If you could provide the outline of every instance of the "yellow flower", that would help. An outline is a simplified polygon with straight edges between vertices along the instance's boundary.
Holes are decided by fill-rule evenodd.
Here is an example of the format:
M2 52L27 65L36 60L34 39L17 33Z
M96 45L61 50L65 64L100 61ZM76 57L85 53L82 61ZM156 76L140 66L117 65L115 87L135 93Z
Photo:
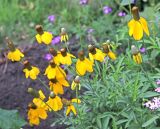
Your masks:
M61 42L65 41L64 42L66 43L67 42L69 38L67 33L66 32L65 28L61 28L61 35L60 33L61 38Z
M89 53L89 57L92 62L94 62L94 60L96 60L102 62L104 61L105 55L100 49L95 48L95 46L91 45L88 46Z
M140 64L142 63L142 57L138 49L133 45L131 46L131 50L133 57L133 59L135 63Z
M39 125L40 123L40 118L44 120L46 119L48 115L47 114L46 110L43 108L35 106L37 105L31 104L29 105L28 118L30 125Z
M24 58L24 54L18 49L13 50L15 51L10 51L7 56L8 59L12 61L20 61L23 56Z
M129 29L129 35L132 36L132 34L135 40L140 40L143 36L143 30L148 36L150 35L149 32L147 21L142 17L139 16L138 6L137 8L136 6L132 8L133 19L129 21L128 25Z
M30 78L34 80L38 78L37 77L40 72L40 71L37 67L31 66L29 62L27 61L24 62L24 67L23 71L25 74L26 78L30 77Z
M74 90L76 89L77 86L79 90L81 89L80 80L79 76L76 76L71 85L71 89Z
M60 97L58 96L54 96L56 97L49 97L49 100L46 102L49 106L48 107L50 111L52 110L57 111L61 110L63 106L63 104Z
M36 35L36 39L39 44L43 43L47 45L50 44L53 38L53 35L49 32L43 31L43 29L41 25L37 25L36 28L36 30L38 34Z
M62 69L58 66L56 65L54 61L51 61L49 66L46 68L44 76L45 75L47 75L48 79L54 79L55 77L58 78L65 78L66 76L66 74L63 69Z
M79 58L76 63L76 70L77 74L81 75L82 76L87 72L93 72L93 62L88 59L89 58L84 57L84 52L82 51L78 53Z
M49 52L50 50L50 52L53 56L53 60L57 66L58 65L60 64L60 56L59 58L60 52L55 50L54 48L50 48Z
M51 79L49 83L50 88L51 92L52 90L55 95L62 94L64 94L64 91L62 86L70 87L69 86L69 82L68 84L67 80L64 79L66 78L53 78L55 79Z
M23 59L24 55L19 49L16 49L12 41L7 37L6 38L8 48L9 46L10 51L7 55L7 58L12 61L20 61L21 59L22 57Z
M66 114L67 117L69 115L71 111L75 114L73 115L77 115L77 112L73 104L73 103L77 103L80 104L81 103L80 99L75 99L77 98L70 100L62 99L63 105L64 103L67 107Z
M109 44L105 43L103 43L103 51L105 54L106 55L113 60L117 59L116 58L115 52L114 54L110 49L110 48Z
M39 92L39 97L38 98L34 98L33 101L33 102L37 107L41 107L42 108L47 109L47 107L44 101L45 97L46 98L41 89L40 91L39 89L38 94Z
M69 53L68 54L66 48L62 48L61 50L61 54L59 56L59 60L61 64L66 65L71 65L72 63L72 58L76 58L76 57Z

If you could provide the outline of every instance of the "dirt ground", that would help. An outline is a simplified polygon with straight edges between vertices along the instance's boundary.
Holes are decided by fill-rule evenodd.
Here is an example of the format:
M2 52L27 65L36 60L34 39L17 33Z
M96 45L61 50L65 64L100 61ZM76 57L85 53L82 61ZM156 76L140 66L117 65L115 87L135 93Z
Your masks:
M41 86L41 83L37 80L34 81L29 79L26 79L23 72L22 73L23 66L19 63L14 63L7 60L4 56L6 52L5 49L3 52L3 49L0 53L0 101L0 108L7 109L17 109L22 117L27 121L27 107L28 103L32 101L33 97L27 93L28 86L29 87L33 87L36 89L40 89L41 87L46 94L46 89ZM47 54L45 46L34 43L33 45L21 46L20 49L24 52L26 59L36 66L37 66L42 70L41 73L44 73L44 71L48 64L48 61L43 58L44 54ZM63 126L50 127L50 125L53 121L54 114L50 114L47 120L42 120L40 126L35 127L31 127L27 125L22 129L65 129L65 127ZM40 78L43 80L48 80L43 76L41 74Z

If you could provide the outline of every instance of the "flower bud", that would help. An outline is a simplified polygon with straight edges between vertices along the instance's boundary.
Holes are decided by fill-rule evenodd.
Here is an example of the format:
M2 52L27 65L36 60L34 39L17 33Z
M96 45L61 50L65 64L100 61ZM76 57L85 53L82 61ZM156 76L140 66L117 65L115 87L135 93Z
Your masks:
M80 83L80 77L78 76L76 76L74 80L75 83Z
M52 98L56 97L55 96L53 92L50 92L50 97Z
M29 103L28 106L28 108L35 109L38 107L33 103Z
M64 34L66 34L66 29L65 28L61 28L61 32L62 36Z
M34 96L35 98L39 98L39 94L36 90L32 88L28 88L28 93Z
M134 55L138 54L139 52L138 48L134 45L132 45L131 48L131 53Z

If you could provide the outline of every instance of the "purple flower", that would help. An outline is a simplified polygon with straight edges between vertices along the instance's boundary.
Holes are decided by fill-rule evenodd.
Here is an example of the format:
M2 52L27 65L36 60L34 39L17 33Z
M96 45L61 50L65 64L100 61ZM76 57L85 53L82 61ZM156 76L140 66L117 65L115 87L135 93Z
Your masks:
M53 38L52 41L52 45L59 44L60 42L61 37L59 36L57 36Z
M147 52L146 51L146 49L147 48L144 47L140 48L140 52L143 53Z
M160 87L159 87L154 90L159 93L160 93Z
M90 28L86 31L89 33L93 33L94 31L94 29Z
M50 15L49 17L48 15L48 21L52 23L56 22L55 21L55 16L54 15Z
M120 17L122 17L126 16L126 13L122 11L118 13L119 18Z
M52 55L48 53L44 55L44 59L48 60L49 62L52 58Z
M156 109L160 108L160 98L156 97L153 98L153 99L145 103L144 102L144 106L146 106L148 108L152 110L156 110Z
M112 12L112 8L108 6L104 6L103 8L103 12L104 14L108 14Z
M80 0L79 3L80 5L84 5L88 4L88 1L90 0Z
M160 80L159 78L156 82L157 85L160 85Z

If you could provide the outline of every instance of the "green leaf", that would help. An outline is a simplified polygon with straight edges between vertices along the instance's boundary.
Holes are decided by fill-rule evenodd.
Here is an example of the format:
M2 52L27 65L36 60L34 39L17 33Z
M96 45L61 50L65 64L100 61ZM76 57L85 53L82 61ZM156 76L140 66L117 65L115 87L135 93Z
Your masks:
M25 120L22 119L19 115L17 110L5 110L0 108L0 128L5 129L18 129L25 125L26 124Z
M127 5L131 4L132 0L123 0L121 1L121 5L125 6L123 5Z
M153 123L155 120L159 118L159 116L154 116L154 117L150 119L146 122L142 124L142 127L146 127Z
M97 117L96 122L99 128L101 129L102 127L101 119Z
M145 93L140 96L142 98L148 98L152 97L159 96L160 94L156 92L149 91Z

